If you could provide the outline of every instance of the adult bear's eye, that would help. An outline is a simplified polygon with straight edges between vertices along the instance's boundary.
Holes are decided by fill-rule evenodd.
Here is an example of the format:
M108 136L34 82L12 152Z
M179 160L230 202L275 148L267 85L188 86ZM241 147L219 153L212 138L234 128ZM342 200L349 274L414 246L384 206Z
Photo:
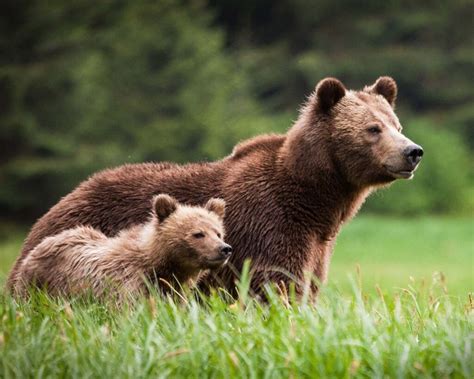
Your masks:
M193 236L194 238L198 238L198 239L206 237L204 236L206 235L202 232L196 232L198 233L194 233Z
M366 130L370 133L373 134L378 134L382 132L381 128L379 126L375 125L370 127Z

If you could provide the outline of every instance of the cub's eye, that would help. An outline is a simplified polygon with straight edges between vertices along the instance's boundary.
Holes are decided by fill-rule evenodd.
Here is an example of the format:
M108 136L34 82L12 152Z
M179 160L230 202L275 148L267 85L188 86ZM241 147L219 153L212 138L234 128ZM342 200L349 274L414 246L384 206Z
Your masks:
M221 237L221 233L217 233L217 236L220 240L222 236Z
M373 134L378 134L382 132L381 128L379 126L375 125L370 127L366 130L370 133Z
M206 237L204 236L206 235L202 232L196 232L198 233L194 233L193 236L193 237L198 239Z

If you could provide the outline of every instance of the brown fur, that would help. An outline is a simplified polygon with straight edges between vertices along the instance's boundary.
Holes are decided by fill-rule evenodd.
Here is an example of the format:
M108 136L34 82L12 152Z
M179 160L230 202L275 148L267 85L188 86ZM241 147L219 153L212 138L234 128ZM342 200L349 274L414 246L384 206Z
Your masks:
M268 135L264 135L258 136L252 139L244 141L240 143L235 146L230 157L231 159L236 160L242 159L244 157L249 155L254 152L259 151L266 150L271 152L272 149L278 148L281 144L285 136L273 134Z
M303 108L297 121L285 135L260 136L240 144L234 150L233 154L218 162L175 165L163 169L161 165L151 163L128 165L98 173L80 185L70 194L64 198L34 225L25 243L20 257L10 277L14 277L23 258L45 237L80 224L91 225L109 236L116 235L120 230L145 221L147 214L146 201L158 192L170 193L180 201L198 205L203 204L211 197L221 197L226 200L227 210L225 222L229 242L235 247L230 266L219 271L219 283L232 291L235 278L232 267L239 271L245 259L250 258L252 262L253 278L252 287L256 290L267 280L286 284L295 279L297 292L301 292L305 270L325 280L334 242L342 224L351 218L374 188L389 184L401 175L397 170L403 170L407 162L402 153L410 141L400 133L401 127L392 107L396 97L396 85L393 79L384 77L362 91L348 91L336 78L322 80ZM380 129L380 133L369 132L374 124Z
M205 208L178 205L174 199L166 195L155 196L152 216L148 222L122 231L115 237L108 238L101 232L88 226L81 226L66 230L54 236L45 238L22 262L12 286L16 295L25 296L32 285L45 289L52 294L78 295L89 291L95 296L102 297L106 294L121 299L147 291L147 281L155 284L166 293L173 284L189 284L197 279L201 271L217 267L226 260L219 251L224 245L222 220L224 213L224 201L219 199L210 199ZM197 239L195 233L203 233Z

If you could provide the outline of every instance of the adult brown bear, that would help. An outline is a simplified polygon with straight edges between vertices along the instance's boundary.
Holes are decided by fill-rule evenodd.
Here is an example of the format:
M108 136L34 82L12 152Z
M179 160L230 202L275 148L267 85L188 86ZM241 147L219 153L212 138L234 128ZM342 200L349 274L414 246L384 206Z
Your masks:
M326 78L319 83L303 108L297 121L285 135L260 136L237 145L231 155L217 162L180 165L167 163L157 164L151 163L128 165L96 174L79 186L56 205L34 225L24 244L21 254L10 275L10 280L15 277L18 266L29 252L46 237L79 225L90 225L111 237L123 229L147 221L150 199L158 193L168 193L181 202L203 206L212 196L225 199L227 206L225 225L228 241L234 248L231 264L239 271L245 259L251 258L253 273L252 288L258 290L261 284L267 281L287 284L294 280L297 292L301 293L306 271L325 281L333 245L342 224L355 214L365 199L375 188L386 185L398 178L411 178L424 151L402 134L400 124L393 110L397 94L397 85L391 77L381 77L374 84L359 91L346 90L341 82L333 78ZM220 283L231 290L234 286L234 275L228 267L219 272Z

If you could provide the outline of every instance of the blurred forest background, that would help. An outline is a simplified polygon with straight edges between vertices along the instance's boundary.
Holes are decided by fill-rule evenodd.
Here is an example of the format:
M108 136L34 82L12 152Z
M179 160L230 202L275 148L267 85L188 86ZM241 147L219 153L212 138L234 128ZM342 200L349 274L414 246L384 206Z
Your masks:
M320 79L330 75L341 79L348 88L360 88L382 75L394 76L399 86L398 114L408 136L424 147L425 157L414 180L400 182L368 199L364 212L404 215L443 213L471 214L474 207L473 197L474 111L473 1L365 1L362 7L358 1L300 0L157 1L85 0L58 1L2 0L0 7L0 220L28 225L94 171L124 163L165 160L182 162L218 159L228 154L238 140L267 132L285 132L296 118L298 108Z

